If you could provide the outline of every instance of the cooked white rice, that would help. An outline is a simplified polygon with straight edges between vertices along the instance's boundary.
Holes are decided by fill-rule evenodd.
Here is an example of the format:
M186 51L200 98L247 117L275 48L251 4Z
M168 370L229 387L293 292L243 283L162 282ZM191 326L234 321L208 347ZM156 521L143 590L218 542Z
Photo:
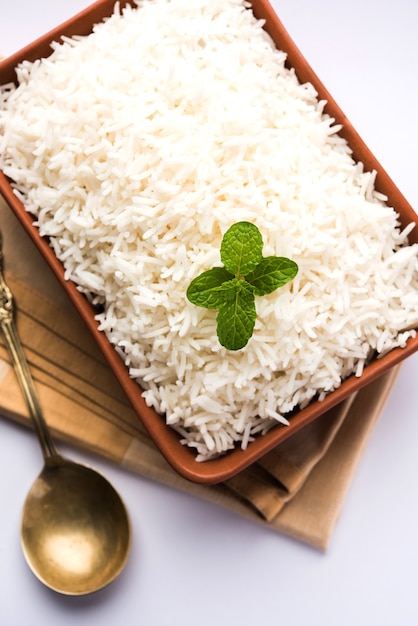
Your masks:
M374 189L374 176L353 160L349 150L310 84L300 85L294 73L285 68L285 54L277 50L243 0L142 0L135 9L118 10L87 37L56 43L51 58L19 66L19 87L3 89L0 116L2 170L16 182L17 193L37 221L41 234L49 236L56 254L64 263L66 275L105 310L99 316L101 328L125 359L132 376L140 382L147 403L166 416L166 421L184 435L184 443L196 448L199 461L225 451L239 442L242 447L277 421L286 423L286 413L337 388L350 373L360 375L370 356L404 345L418 323L417 246L406 246L408 231L401 232L396 213ZM221 347L216 336L216 313L188 303L185 290L196 275L220 263L219 248L223 234L232 223L243 220L254 222L263 234L265 255L289 256L300 265L294 281L268 296L256 298L257 320L254 334L245 348L235 353Z

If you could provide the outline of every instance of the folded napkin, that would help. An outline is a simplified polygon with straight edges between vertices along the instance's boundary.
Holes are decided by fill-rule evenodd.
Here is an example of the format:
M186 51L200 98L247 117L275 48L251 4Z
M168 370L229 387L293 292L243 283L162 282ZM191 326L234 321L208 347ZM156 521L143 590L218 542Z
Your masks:
M41 400L45 415L55 437L100 455L134 472L213 502L249 519L296 538L322 550L327 548L342 507L345 495L368 438L393 386L399 367L395 368L288 439L254 465L221 484L210 486L194 484L180 477L168 464L153 444L89 333L70 303L64 291L7 205L0 198L0 228L4 238L5 276L14 296L17 309L16 321ZM30 426L27 410L2 338L0 344L0 414Z

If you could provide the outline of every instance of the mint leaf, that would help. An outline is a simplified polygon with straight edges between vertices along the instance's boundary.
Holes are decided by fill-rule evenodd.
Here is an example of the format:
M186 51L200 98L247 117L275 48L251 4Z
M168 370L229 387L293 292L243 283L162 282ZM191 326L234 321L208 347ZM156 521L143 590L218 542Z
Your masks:
M280 257L271 256L264 257L253 271L246 275L246 280L254 286L256 295L260 296L269 294L290 281L295 277L298 271L298 267L295 262L285 257Z
M232 303L235 299L236 293L240 290L245 289L244 282L246 282L237 278L233 277L221 284L216 290L218 294L219 293L223 300L223 303ZM254 295L254 289L252 286L252 292Z
M229 297L234 291L234 295L222 304L219 309L217 317L217 335L220 342L227 349L236 351L244 347L252 335L256 318L256 312L253 286L245 281L235 279L236 281L229 291Z
M221 344L229 350L238 350L244 347L252 335L256 318L255 296L267 295L279 287L284 285L294 278L299 270L295 262L284 257L262 257L263 243L261 233L255 225L248 222L238 222L229 228L224 235L221 245L220 254L224 267L213 267L192 280L187 290L187 297L191 303L202 307L218 310L217 321L217 335Z
M261 234L258 228L253 224L249 222L240 222L231 226L225 233L222 241L220 250L221 260L227 270L237 277L244 276L255 268L262 258L263 243Z
M215 267L204 272L192 280L187 290L186 295L190 302L198 306L210 309L218 309L225 299L225 295L219 292L219 288L223 286L226 281L230 281L233 277L224 267Z

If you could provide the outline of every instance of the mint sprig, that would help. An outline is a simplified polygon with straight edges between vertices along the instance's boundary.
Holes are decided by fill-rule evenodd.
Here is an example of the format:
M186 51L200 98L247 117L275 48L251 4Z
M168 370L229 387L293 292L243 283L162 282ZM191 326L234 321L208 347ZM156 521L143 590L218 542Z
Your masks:
M252 335L256 319L255 297L269 294L293 279L299 270L297 264L288 258L272 256L262 257L263 245L262 236L258 228L252 223L244 221L232 225L223 236L220 251L223 267L214 267L204 272L192 280L187 290L187 298L191 303L201 307L218 310L217 321L217 335L221 345L230 350L239 350L247 344Z

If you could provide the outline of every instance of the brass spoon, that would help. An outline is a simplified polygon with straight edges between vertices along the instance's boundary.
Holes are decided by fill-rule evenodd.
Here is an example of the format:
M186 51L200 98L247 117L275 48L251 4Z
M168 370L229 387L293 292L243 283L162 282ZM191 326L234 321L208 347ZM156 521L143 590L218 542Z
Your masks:
M24 505L21 526L21 542L25 559L35 575L48 587L57 592L68 595L83 595L99 590L114 580L122 570L126 562L130 546L130 524L126 509L119 495L112 486L102 475L88 467L65 459L57 452L47 427L13 318L13 297L3 277L2 237L0 232L0 323L41 447L44 459L44 467L28 494Z

